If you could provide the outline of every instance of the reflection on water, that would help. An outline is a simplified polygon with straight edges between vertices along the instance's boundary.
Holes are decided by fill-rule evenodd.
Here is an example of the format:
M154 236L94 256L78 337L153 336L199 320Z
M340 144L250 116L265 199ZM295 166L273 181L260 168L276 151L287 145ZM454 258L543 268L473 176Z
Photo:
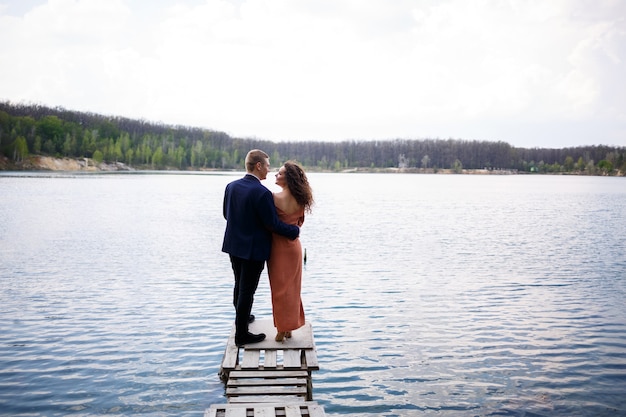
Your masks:
M626 189L622 178L341 174L310 174L317 204L303 227L301 241L307 252L303 299L308 320L313 324L321 370L313 376L314 395L329 415L388 416L440 415L469 416L479 415L596 416L626 415L626 305L624 299L626 284ZM224 390L217 374L233 316L231 301L232 279L227 257L220 252L224 221L220 215L223 187L241 174L216 175L104 175L0 176L0 409L3 415L201 415L210 404L224 402ZM257 316L271 316L268 282L263 278L254 304Z

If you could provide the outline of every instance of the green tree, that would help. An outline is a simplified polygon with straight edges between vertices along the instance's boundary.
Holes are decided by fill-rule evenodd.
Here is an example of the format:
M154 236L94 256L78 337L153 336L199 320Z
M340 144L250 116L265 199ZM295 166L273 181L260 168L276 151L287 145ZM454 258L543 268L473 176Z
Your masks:
M80 153L84 156L92 156L96 149L96 146L94 134L90 129L84 129ZM95 134L97 137L97 130Z
M270 160L272 165L277 167L282 166L283 161L280 154L277 150L274 150L271 156Z
M14 144L14 153L13 157L14 161L20 162L28 156L28 147L26 139L22 136L18 136Z
M543 158L537 165L537 170L542 173L546 172L546 164L547 163L543 162Z
M317 164L318 167L323 170L328 168L328 161L325 155L323 156L322 156L321 160L318 161Z
M72 138L69 133L68 133L63 143L63 145L62 152L64 156L69 156L73 155L73 142Z
M233 152L232 162L232 166L234 167L238 167L239 165L239 160L240 158L239 153L239 149L235 148ZM245 166L245 162L244 160L244 164L241 164ZM244 166L244 170L245 169L247 168Z
M176 165L178 169L184 169L186 166L186 153L185 148L181 145L179 145L176 149L175 155Z
M117 162L123 159L124 155L120 141L121 140L117 140L114 145L112 155L115 162Z
M599 160L597 167L602 173L606 175L612 173L613 169L613 165L610 161L606 160L601 160L600 162Z
M203 165L202 163L203 159L203 146L202 141L198 140L199 141L196 141L191 150L190 160L190 164L192 168L195 167L199 167Z
M44 116L37 124L37 133L41 136L44 143L44 149L48 154L53 154L61 150L64 130L62 120L55 116Z
M99 150L95 150L92 157L94 161L97 164L103 163L104 157L103 153Z
M153 168L160 168L164 165L163 164L164 155L161 147L159 145L152 156L152 161L151 161Z
M457 174L462 173L463 167L463 166L460 160L458 159L456 159L453 164L452 166L452 170Z
M121 148L122 154L126 155L126 153L132 146L131 140L129 135L127 132L123 132L118 140L119 143Z
M41 153L42 145L42 141L40 136L36 136L34 143L33 150L33 151L35 154L39 154Z
M130 166L133 165L133 160L134 152L132 148L130 148L126 150L125 157L125 163Z
M56 153L54 142L50 139L48 139L44 142L43 147L43 151L48 154L51 155L55 154L55 151Z

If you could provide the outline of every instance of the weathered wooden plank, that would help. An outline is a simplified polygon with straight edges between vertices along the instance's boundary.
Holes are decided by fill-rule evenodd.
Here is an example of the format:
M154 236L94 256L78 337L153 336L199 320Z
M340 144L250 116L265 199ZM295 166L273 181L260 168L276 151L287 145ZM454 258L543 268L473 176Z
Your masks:
M211 407L205 411L204 417L247 417L247 407L232 407L226 403L221 405L211 405Z
M264 333L269 336L264 340L258 343L247 345L245 349L256 350L262 350L271 349L275 350L288 348L295 349L314 348L313 332L311 324L307 323L299 329L292 331L292 338L283 340L282 342L276 342L273 336L277 330L274 326L273 319L263 319L257 318L249 327L249 331L253 333Z
M264 367L265 369L276 368L277 364L277 351L275 350L265 350L264 353L265 354Z
M225 412L224 417L247 417L247 412L246 408L235 408L233 409L226 409Z
M285 406L285 417L302 417L301 409L301 405L289 405Z
M324 417L326 416L323 407L316 403L315 403L308 406L308 411L309 417Z
M263 403L233 403L217 405L212 405L211 408L205 411L204 417L221 417L230 416L229 411L236 412L233 410L244 410L231 415L238 416L257 416L257 410L273 409L274 414L269 414L273 416L298 417L325 417L325 413L323 407L312 401L303 402L290 400L286 402L277 403L274 397L268 398L275 401Z
M315 349L307 349L303 352L305 353L306 363L306 368L310 370L319 370L319 365L317 355Z
M287 387L289 388L284 387L235 387L226 389L226 395L230 402L233 397L248 396L291 396L302 397L303 400L307 400L306 396L307 392L306 387Z
M285 368L302 368L301 353L300 349L293 350L289 349L283 351L283 364Z
M280 386L291 385L306 386L308 379L306 378L283 378L261 379L247 379L249 378L241 379L237 379L229 378L227 383L227 387L248 386Z
M235 369L238 361L238 347L234 343L234 338L231 344L230 338L226 347L224 356L222 362L222 369L228 370Z
M234 396L229 399L229 404L245 404L250 406L253 405L265 403L280 403L284 407L286 404L303 403L306 401L303 397L295 396Z
M228 374L231 370L236 369L239 359L239 348L235 344L235 326L233 325L229 336L227 342L219 373L220 379L225 380L228 378Z
M308 375L307 371L303 370L237 370L229 372L232 378L272 378L295 377L307 377Z
M306 386L235 386L235 387L226 387L226 396L249 395L307 395L307 390Z
M259 369L260 351L258 350L244 350L241 366L242 369Z
M301 328L296 331L298 332L297 336L300 337L300 332L302 332L302 337L307 340L313 341L313 326L311 326L311 323L305 323L305 325L301 327ZM294 333L296 332L291 332Z
M254 416L257 417L276 417L276 410L274 407L268 406L270 407L255 407L254 410Z

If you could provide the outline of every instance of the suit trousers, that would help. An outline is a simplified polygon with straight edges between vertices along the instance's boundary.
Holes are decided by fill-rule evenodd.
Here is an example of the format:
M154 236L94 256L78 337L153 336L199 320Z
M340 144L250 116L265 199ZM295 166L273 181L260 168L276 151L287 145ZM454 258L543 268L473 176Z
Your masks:
M234 274L235 282L233 296L233 303L236 313L235 323L236 327L236 338L246 337L248 331L248 322L254 300L254 295L258 286L261 274L264 268L265 261L248 260L230 255L231 264Z

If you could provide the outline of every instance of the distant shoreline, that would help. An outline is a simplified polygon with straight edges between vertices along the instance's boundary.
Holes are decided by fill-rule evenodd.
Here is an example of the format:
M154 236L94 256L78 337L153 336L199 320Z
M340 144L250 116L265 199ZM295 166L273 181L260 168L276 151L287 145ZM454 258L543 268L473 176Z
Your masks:
M120 163L111 164L107 163L102 163L98 164L90 158L82 158L78 159L72 158L57 158L46 156L31 156L20 162L14 162L5 157L0 157L0 170L9 171L59 171L63 172L80 171L92 172L109 171L131 171L135 169Z
M150 167L135 168L120 162L110 163L98 163L90 158L58 158L46 156L31 156L20 162L11 161L6 157L0 155L0 171L41 171L64 172L132 172L153 171ZM457 175L531 175L531 173L516 170L496 169L463 169L456 171L452 169L416 168L354 168L335 171L318 169L317 167L305 167L308 172L358 173L403 173ZM227 169L200 168L202 169L185 170L187 172L234 171ZM548 173L539 175L588 175L584 173L562 172L564 173ZM173 168L158 171L166 172L179 170ZM619 174L615 176L624 176Z

